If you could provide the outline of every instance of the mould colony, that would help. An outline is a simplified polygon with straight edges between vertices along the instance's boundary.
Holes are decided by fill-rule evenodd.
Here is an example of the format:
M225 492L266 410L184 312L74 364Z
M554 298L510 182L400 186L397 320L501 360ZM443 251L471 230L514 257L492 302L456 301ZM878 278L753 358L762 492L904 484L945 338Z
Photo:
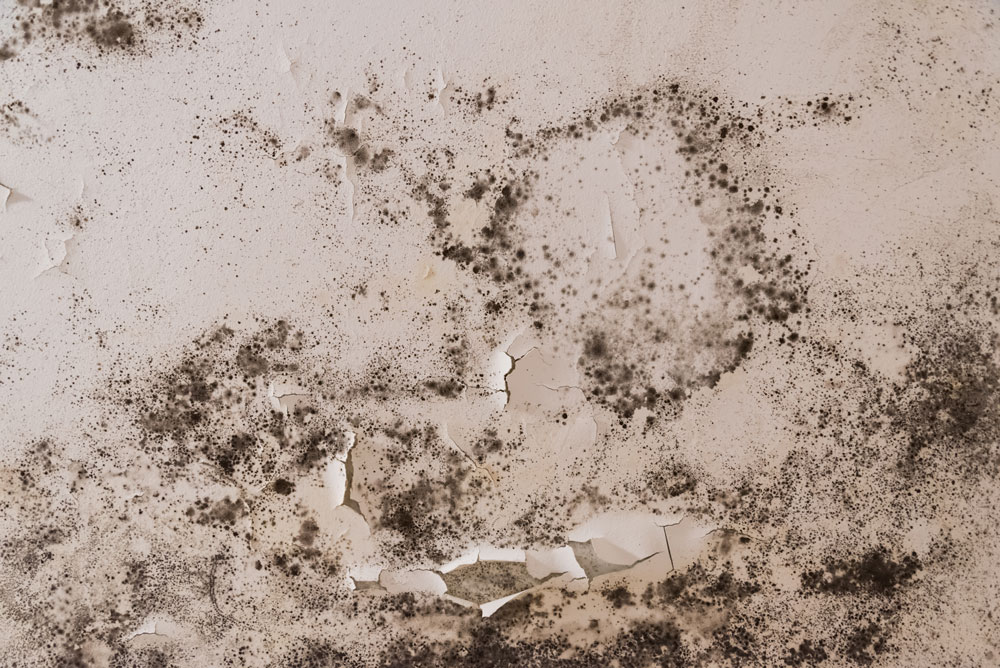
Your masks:
M758 146L763 132L808 123L814 103L811 99L792 107L789 99L775 103L777 109L761 108L754 118L743 118L717 97L683 91L681 85L666 83L628 97L614 98L566 125L543 128L534 136L507 128L512 163L505 169L490 169L454 191L450 177L422 178L414 186L415 197L425 202L434 226L431 239L444 259L494 284L484 310L499 322L509 319L512 310L526 312L534 329L586 331L580 360L587 376L589 397L610 407L625 421L639 408L675 416L682 400L698 387L713 387L723 373L733 370L752 350L756 336L771 322L781 328L775 342L792 344L801 337L796 328L805 312L807 263L794 226L787 244L796 254L777 249L764 232L769 222L787 214L773 187L752 174L746 165L729 165L742 148ZM523 214L535 196L553 197L535 192L540 176L529 164L544 161L559 144L587 141L608 124L638 136L672 136L685 165L685 191L692 206L707 207L710 199L718 219L710 231L710 254L716 285L725 300L740 309L726 332L701 334L717 361L692 375L679 368L669 369L669 382L651 379L632 357L650 359L670 336L668 321L649 316L664 288L651 280L637 287L643 294L618 307L643 315L636 326L625 331L612 323L607 330L593 328L597 314L586 314L582 323L562 322L548 283L564 272L551 241L540 250L551 268L539 276L527 268L531 258L525 243L529 217ZM490 213L472 242L456 239L448 208L457 198L485 204ZM824 121L847 123L854 98L826 96L819 101ZM760 280L749 282L742 278L739 267L750 267ZM686 350L677 367L692 357ZM625 347L615 344L617 339L630 341Z
M6 60L30 53L35 42L78 46L95 51L97 55L108 55L116 53L135 54L148 47L148 35L164 34L180 42L191 41L203 23L202 15L192 7L174 3L118 3L107 0L18 0L13 33L8 33L0 48L0 60Z

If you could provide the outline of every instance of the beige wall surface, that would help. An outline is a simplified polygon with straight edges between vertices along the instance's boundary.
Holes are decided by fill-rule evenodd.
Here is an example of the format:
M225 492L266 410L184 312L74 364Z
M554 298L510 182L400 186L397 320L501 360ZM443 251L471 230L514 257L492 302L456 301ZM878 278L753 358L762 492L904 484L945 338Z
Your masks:
M1000 666L997 628L1000 483L1000 185L1000 6L995 2L580 1L347 3L340 0L10 0L0 3L0 666L110 667L471 666Z

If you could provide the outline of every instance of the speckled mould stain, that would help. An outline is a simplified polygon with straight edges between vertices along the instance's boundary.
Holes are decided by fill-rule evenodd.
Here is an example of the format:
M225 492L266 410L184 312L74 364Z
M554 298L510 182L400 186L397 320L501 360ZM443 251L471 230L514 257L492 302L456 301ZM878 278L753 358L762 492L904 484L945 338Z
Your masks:
M32 44L78 45L100 56L118 53L133 55L148 47L148 34L163 33L180 43L190 39L202 25L203 19L199 11L192 6L179 3L119 3L108 0L18 0L13 16L14 30L9 32L0 48L0 61L18 57L32 57Z

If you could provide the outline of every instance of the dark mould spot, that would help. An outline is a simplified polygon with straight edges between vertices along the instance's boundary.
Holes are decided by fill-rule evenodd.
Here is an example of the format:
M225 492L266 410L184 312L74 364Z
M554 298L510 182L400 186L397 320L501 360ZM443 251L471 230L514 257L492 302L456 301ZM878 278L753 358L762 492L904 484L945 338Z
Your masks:
M836 560L832 559L827 560L823 568L802 573L802 587L809 591L841 595L860 593L867 593L880 596L892 596L907 585L921 569L921 563L915 554L907 554L897 560L892 558L886 548L878 547L857 558Z
M614 608L618 609L626 606L630 606L634 605L634 596L625 585L620 585L615 587L603 590L602 595L611 603Z
M345 155L350 156L354 155L361 147L362 141L360 136L356 129L349 127L340 127L338 128L331 128L330 133L333 138L336 145Z
M133 26L121 12L115 12L88 25L87 30L88 34L100 45L107 47L130 45L134 42L135 32Z
M585 342L583 352L587 357L599 359L604 358L608 355L608 346L606 336L600 332L594 332L589 336Z
M446 398L455 398L461 395L465 388L465 384L456 379L434 379L425 382L425 386L436 394Z
M464 194L466 198L476 201L481 201L490 188L490 184L486 181L480 180L473 184L470 188L466 190Z
M267 360L257 351L253 345L248 344L240 347L237 354L236 361L237 366L244 372L247 377L254 377L264 374L268 369L269 365Z
M873 621L857 625L848 635L845 641L843 649L844 654L854 665L867 666L872 664L889 649L888 638L881 626Z
M983 342L984 334L942 322L940 329L906 368L906 384L893 400L890 409L894 425L908 439L901 463L906 473L916 475L935 467L951 467L970 476L995 475L998 467L993 445L1000 434L1000 371L993 359L992 345Z
M804 666L815 666L826 661L829 657L829 653L825 650L823 641L814 642L808 639L804 640L796 647L791 648L783 659L785 665L797 668Z
M298 537L298 542L305 546L312 546L316 539L319 533L319 526L313 519L306 519L301 525Z
M496 100L496 90L494 86L490 86L485 93L478 93L476 101L477 110L481 112L485 109L491 111Z
M387 168L395 152L390 149L385 148L375 153L372 157L370 164L371 169L376 172L382 172Z

